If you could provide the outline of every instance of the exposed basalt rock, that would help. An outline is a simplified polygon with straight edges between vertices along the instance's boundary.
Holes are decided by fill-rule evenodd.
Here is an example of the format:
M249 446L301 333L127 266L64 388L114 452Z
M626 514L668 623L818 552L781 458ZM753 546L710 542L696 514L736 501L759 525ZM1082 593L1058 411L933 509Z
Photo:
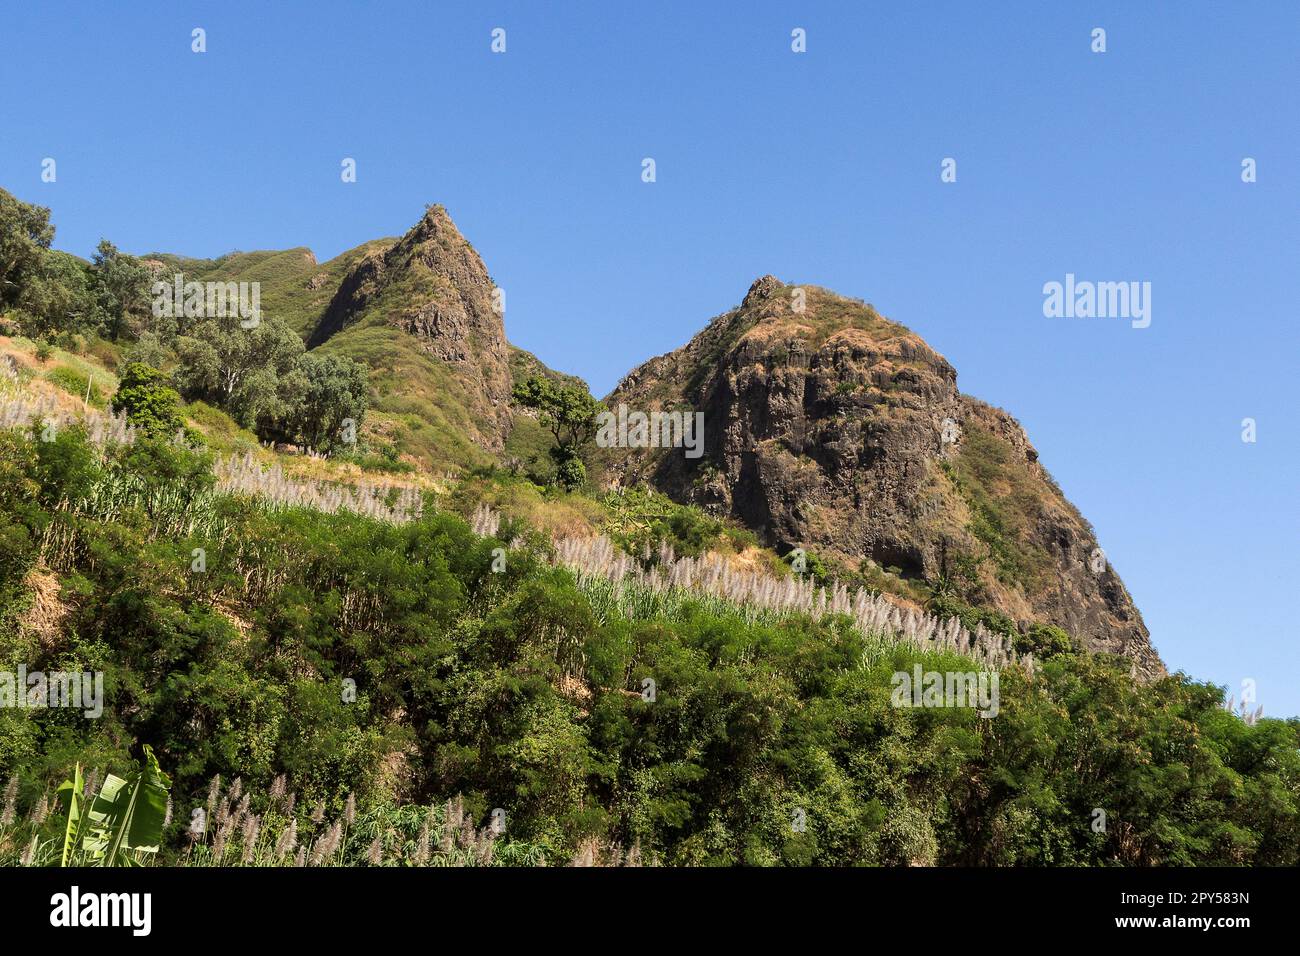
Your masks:
M869 306L814 287L790 287L767 275L754 282L740 307L715 319L687 345L632 370L606 402L644 411L686 409L705 412L704 455L694 460L677 450L627 450L611 456L607 477L613 484L649 481L677 499L739 518L779 551L799 546L856 565L864 558L917 580L948 577L964 557L966 599L998 610L1019 622L1055 623L1093 649L1126 655L1144 677L1164 672L1140 616L1114 570L1092 571L1088 562L1097 544L1090 527L1058 491L1019 424L1007 414L959 393L954 368L914 333L885 319Z
M509 402L511 383L508 348L501 316L492 307L493 284L481 258L456 227L442 206L434 205L402 239L385 251L368 254L346 275L309 338L308 347L313 349L356 323L382 321L415 336L425 353L448 364L468 394L484 398L483 407L476 409L474 441L486 448L501 450L511 422Z

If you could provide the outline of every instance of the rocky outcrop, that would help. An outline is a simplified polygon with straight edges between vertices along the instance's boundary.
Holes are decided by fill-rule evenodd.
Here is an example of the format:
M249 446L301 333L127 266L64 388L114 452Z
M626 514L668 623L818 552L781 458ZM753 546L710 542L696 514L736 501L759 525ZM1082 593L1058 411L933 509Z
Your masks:
M1115 572L1093 556L1098 544L1089 526L1055 487L1020 425L1007 414L959 393L954 368L914 333L880 316L871 306L813 287L793 287L767 275L754 282L740 307L715 319L685 347L647 362L626 376L606 402L642 411L683 409L704 412L704 454L692 460L679 449L625 449L609 455L608 479L614 484L647 481L674 497L738 518L778 550L802 547L856 567L865 558L905 579L957 580L966 601L998 610L1019 622L1049 623L1061 627L1092 649L1124 654L1144 676L1163 671L1140 616Z
M486 448L500 451L511 424L509 351L501 315L493 307L493 283L480 256L462 236L443 207L437 204L391 248L367 254L347 273L308 339L308 348L315 348L354 326L384 322L414 336L422 352L449 365L456 380L476 400L474 441Z

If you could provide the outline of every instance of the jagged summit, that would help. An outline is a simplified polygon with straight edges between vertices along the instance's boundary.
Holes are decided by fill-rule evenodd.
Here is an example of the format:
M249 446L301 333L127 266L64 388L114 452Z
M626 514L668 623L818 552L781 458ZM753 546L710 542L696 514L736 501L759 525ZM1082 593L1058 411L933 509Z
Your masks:
M649 482L677 499L737 517L780 551L800 547L839 558L854 567L864 558L907 579L957 579L968 601L996 609L1017 621L1055 624L1092 648L1128 655L1143 675L1163 672L1141 618L1117 574L1107 565L1094 572L1096 540L1090 527L1056 487L1019 424L1004 412L958 392L956 370L918 335L880 315L871 305L813 286L792 286L766 274L752 283L740 306L716 318L684 346L631 370L606 401L644 410L685 408L705 413L704 453L693 460L675 449L632 449L612 457L606 478L615 484Z
M493 283L481 258L458 229L442 205L430 205L420 220L392 246L365 254L345 276L308 339L309 349L335 343L339 336L360 337L381 326L411 335L419 351L449 365L452 376L472 408L465 422L475 443L490 450L502 449L511 424L509 354L502 317L493 306Z
M750 308L771 297L783 288L783 283L775 276L768 274L756 279L751 285L742 303L742 308Z

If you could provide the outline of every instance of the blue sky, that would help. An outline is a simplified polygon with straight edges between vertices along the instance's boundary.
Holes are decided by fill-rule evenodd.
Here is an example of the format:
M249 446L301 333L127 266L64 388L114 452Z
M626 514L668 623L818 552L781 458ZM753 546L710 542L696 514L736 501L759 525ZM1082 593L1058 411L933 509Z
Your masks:
M1081 508L1134 597L1167 664L1232 688L1253 677L1266 714L1300 714L1298 441L1296 284L1300 276L1299 16L1292 2L1034 3L825 4L158 3L10 5L0 40L0 186L53 209L58 247L88 257L102 235L127 250L214 256L235 249L311 247L322 261L369 238L403 233L432 201L444 203L507 294L509 338L605 393L635 364L680 345L766 273L863 298L923 336L958 368L960 388L1016 414L1068 496ZM1044 318L1042 286L1069 273L1088 280L1152 282L1152 325L1134 330L1126 320ZM191 53L192 28L207 30L208 53ZM1092 28L1107 30L1107 53L1090 52ZM357 183L340 182L342 158L357 160ZM957 182L939 182L944 157L957 159ZM57 159L57 183L40 182L43 158ZM507 53L490 52L492 28L506 29ZM1241 182L1242 158L1257 160L1258 182ZM1257 420L1258 442L1241 442L1242 418ZM656 159L657 183L641 182L642 158ZM793 28L807 30L807 53L790 51Z

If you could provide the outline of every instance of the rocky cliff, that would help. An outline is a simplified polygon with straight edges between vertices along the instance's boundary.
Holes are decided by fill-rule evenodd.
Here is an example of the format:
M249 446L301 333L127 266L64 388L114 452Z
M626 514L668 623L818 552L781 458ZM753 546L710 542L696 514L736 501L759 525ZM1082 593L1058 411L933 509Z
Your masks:
M650 482L675 498L739 518L778 550L803 548L857 567L865 560L903 580L919 581L974 605L993 608L1018 622L1056 624L1088 648L1127 656L1144 677L1164 671L1144 625L1123 584L1099 550L1093 531L1052 481L1020 425L1005 413L958 392L954 367L912 332L882 317L870 306L818 288L788 286L769 275L755 281L740 306L714 320L683 348L645 363L627 375L605 402L635 410L687 410L704 412L704 453L692 460L679 449L627 449L608 455L610 483Z

